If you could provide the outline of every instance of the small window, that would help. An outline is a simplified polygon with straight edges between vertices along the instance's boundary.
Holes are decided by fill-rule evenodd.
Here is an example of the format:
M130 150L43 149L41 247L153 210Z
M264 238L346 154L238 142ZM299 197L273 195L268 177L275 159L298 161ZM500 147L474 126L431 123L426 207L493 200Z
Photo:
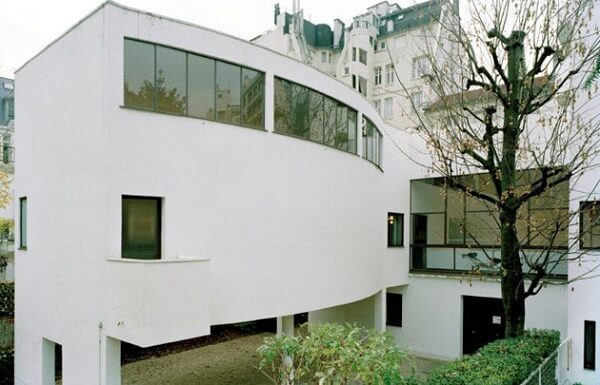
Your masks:
M596 354L595 349L596 341L596 322L586 320L584 323L584 369L595 370L595 366Z
M356 61L357 59L357 50L354 46L352 49L352 61Z
M425 56L414 57L413 62L412 75L413 79L419 79L423 77L425 75L430 74L429 62L427 57Z
M349 67L344 67L344 73L345 75L349 75Z
M122 196L122 258L147 259L161 259L161 210L162 202L161 198L136 196Z
M386 324L390 326L402 327L402 294L392 293L386 293Z
M385 98L384 101L384 119L391 119L393 116L393 98L391 97L389 98Z
M374 80L375 85L381 85L382 81L382 67L375 67L374 71L375 73L375 82Z
M420 110L423 104L423 93L420 91L416 92L414 92L410 94L411 101L413 112L416 112Z
M399 213L388 213L388 247L402 247L403 245L404 219L404 215Z
M580 207L580 249L600 249L600 201L588 201L586 202L581 202Z
M393 64L390 64L386 65L386 83L389 84L393 84L394 82L395 73L394 72L394 68Z
M326 61L327 63L327 53L325 52L321 52L321 62L325 63Z
M367 51L362 49L359 49L359 61L363 64L367 65Z
M381 113L381 100L374 100L373 103L374 107L380 115Z
M20 214L19 215L19 249L27 249L27 197L22 197L19 201Z

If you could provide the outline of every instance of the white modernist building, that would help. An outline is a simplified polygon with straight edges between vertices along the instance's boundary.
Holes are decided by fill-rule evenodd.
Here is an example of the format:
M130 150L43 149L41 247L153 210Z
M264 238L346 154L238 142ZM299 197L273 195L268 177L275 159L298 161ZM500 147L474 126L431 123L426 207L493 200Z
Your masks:
M346 84L302 62L257 45L207 29L106 2L28 62L17 72L16 177L17 214L15 369L16 384L54 384L55 346L61 345L63 385L120 384L120 341L146 347L210 334L210 326L277 316L281 331L292 330L293 315L308 312L309 321L349 321L393 333L401 346L421 355L450 359L459 357L500 334L503 324L498 279L484 274L472 279L461 245L446 245L445 224L437 180L423 180L424 172L406 154L421 146L416 135L393 131L368 100ZM527 300L527 327L552 328L573 339L572 379L595 379L596 371L583 368L584 322L600 320L598 307L586 303L600 284L592 280L565 286L566 266L558 272L554 284Z

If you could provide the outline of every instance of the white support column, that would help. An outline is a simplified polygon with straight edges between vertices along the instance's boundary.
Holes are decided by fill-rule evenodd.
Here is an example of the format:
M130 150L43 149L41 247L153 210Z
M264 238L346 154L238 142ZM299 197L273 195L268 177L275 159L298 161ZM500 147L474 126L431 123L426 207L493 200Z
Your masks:
M110 337L105 337L104 352L104 385L121 385L121 341Z
M294 316L292 315L288 315L290 316L285 316L277 317L277 334L280 335L284 335L293 336L295 335L294 324Z
M378 331L382 332L386 330L386 288L375 294L374 303L374 329Z
M42 385L55 385L55 343L51 341L44 338L42 342Z

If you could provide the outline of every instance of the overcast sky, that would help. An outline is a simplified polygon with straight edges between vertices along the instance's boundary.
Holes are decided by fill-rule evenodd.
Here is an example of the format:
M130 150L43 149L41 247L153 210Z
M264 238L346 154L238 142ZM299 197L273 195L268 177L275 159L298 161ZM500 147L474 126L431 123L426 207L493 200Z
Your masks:
M0 0L0 76L13 77L14 71L48 44L103 2L102 0ZM118 3L191 22L246 39L250 39L273 27L273 7L277 0L122 0ZM365 11L368 6L375 4L379 0L301 0L301 5L305 12L305 17L313 22L332 24L333 19L339 18L347 24L355 16ZM292 10L292 0L280 0L281 10ZM403 6L414 4L415 0L401 0L397 3Z

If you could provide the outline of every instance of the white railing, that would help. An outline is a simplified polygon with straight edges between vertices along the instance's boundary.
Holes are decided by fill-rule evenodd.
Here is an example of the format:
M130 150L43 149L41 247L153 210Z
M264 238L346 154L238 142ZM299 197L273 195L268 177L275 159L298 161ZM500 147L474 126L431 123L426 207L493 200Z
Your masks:
M571 367L572 347L572 343L570 339L567 339L560 344L555 351L546 358L529 376L521 385L563 385L568 384L567 375Z

